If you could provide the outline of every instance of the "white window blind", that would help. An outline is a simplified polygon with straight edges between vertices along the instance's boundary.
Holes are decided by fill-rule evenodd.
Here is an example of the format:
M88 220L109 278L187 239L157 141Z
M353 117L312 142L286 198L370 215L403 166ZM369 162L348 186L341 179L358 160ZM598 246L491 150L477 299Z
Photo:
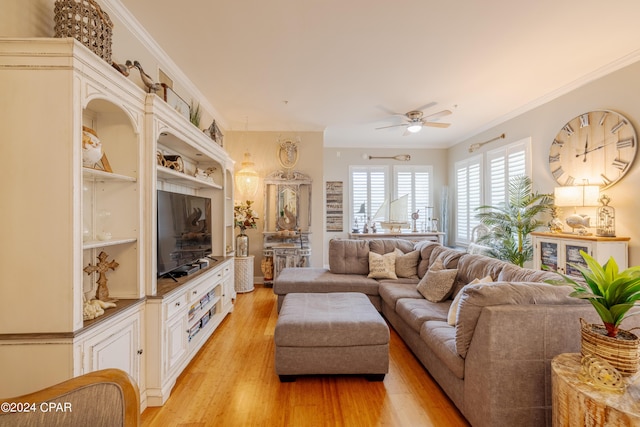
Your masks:
M507 199L509 183L512 178L519 175L530 175L529 159L530 145L530 138L525 139L498 149L487 152L488 173L487 187L486 189L487 195L486 205L495 206L503 205Z
M362 228L363 221L372 216L378 209L382 205L388 194L387 183L388 167L384 166L350 166L351 190L351 200L350 213L352 228L355 224L356 218L358 222L358 227ZM359 213L363 207L364 213Z
M408 207L407 218L411 218L411 213L420 210L420 218L426 218L425 207L432 207L432 197L431 184L432 166L394 166L394 199L408 194Z
M455 231L455 239L457 244L469 244L471 237L471 230L480 223L476 218L477 208L481 206L482 196L482 156L477 156L469 159L455 163L456 183L456 208Z

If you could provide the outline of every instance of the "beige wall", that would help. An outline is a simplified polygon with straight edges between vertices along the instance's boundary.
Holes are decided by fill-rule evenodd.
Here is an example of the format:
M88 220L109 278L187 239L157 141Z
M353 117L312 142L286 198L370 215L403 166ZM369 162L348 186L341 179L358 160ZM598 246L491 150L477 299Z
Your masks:
M563 125L575 116L591 110L604 109L616 111L626 116L634 125L636 132L640 133L640 103L638 99L640 95L640 61L583 86L571 92L495 127L472 137L449 150L449 163L448 182L454 183L454 165L456 161L469 157L468 149L470 144L484 141L505 133L505 139L487 145L473 154L482 153L530 136L532 140L533 181L536 191L552 193L555 183L548 166L548 158L550 145L553 139ZM604 192L612 198L611 204L616 210L616 232L618 236L631 236L630 247L629 265L640 265L640 223L637 216L640 209L639 191L640 185L640 160L638 160L623 179ZM593 223L595 216L595 208L586 208L577 212L590 215Z
M299 159L295 169L311 177L312 181L312 192L311 247L312 251L311 265L317 267L322 265L323 243L322 235L323 229L323 134L319 132L251 132L232 131L225 134L224 148L236 162L235 169L240 170L244 153L248 151L260 177L260 184L256 195L250 199L255 201L255 209L259 214L262 220L258 221L258 228L246 231L250 241L250 254L255 255L254 276L261 277L260 262L262 258L262 234L264 223L264 186L263 181L264 177L272 172L282 169L277 158L278 139L301 139L298 145ZM235 193L236 200L244 200L243 195Z

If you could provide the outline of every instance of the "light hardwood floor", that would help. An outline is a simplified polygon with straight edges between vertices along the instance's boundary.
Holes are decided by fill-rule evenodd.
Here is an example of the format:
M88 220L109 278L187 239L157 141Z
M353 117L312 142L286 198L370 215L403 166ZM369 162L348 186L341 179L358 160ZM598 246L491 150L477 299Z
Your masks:
M183 427L218 426L413 426L468 426L467 422L395 332L391 328L390 355L390 370L383 382L370 382L360 376L320 376L300 377L294 383L280 383L274 368L274 353L273 334L277 318L276 299L271 289L258 284L255 291L237 296L234 312L230 314L178 379L170 397L163 407L147 408L142 415L142 426L179 426Z

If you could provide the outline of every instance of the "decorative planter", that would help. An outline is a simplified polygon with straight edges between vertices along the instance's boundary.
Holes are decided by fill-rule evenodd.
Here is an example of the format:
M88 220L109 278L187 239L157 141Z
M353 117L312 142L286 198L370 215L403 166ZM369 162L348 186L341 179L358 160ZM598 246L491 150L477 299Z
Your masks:
M638 372L638 368L640 363L640 339L634 334L629 331L623 330L619 330L618 337L614 338L607 336L606 329L600 325L587 323L584 319L580 319L581 323L581 353L584 357L589 354L596 356L604 360L614 367L624 376L631 376Z
M249 241L248 237L242 230L240 234L236 236L236 257L247 257L249 254Z

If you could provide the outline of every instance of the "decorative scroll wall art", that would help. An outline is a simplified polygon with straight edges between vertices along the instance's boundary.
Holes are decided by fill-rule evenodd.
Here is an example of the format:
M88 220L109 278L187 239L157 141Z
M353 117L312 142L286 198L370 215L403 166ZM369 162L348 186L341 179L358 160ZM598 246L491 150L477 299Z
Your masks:
M326 181L326 232L343 232L343 181Z

